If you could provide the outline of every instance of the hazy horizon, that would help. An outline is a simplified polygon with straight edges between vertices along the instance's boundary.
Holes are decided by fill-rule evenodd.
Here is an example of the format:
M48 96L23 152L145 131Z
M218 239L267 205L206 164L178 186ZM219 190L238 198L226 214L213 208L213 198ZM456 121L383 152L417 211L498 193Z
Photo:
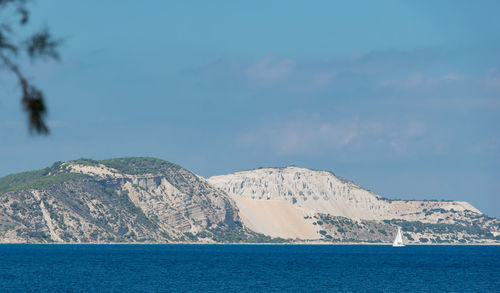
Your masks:
M49 123L52 133L46 137L29 136L20 103L17 83L7 72L0 72L0 176L46 167L55 162L82 158L102 159L131 156L150 156L174 162L204 177L263 167L296 165L303 168L328 170L384 197L407 199L437 199L467 201L488 215L500 217L500 133L500 38L498 34L500 2L424 1L413 3L390 1L335 3L327 0L309 3L295 1L213 2L153 1L147 4L128 1L117 3L96 1L76 2L55 0L32 2L32 27L48 26L55 36L64 38L60 63L26 62L22 65L30 79L44 91L49 109Z

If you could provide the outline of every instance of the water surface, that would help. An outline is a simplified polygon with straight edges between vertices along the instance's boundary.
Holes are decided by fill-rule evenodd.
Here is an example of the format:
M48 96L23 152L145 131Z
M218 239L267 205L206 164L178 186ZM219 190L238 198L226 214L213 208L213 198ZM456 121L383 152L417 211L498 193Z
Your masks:
M0 287L2 292L34 291L65 292L135 292L360 292L500 292L500 246L409 246L401 248L386 246L342 245L335 246L323 245L0 245Z

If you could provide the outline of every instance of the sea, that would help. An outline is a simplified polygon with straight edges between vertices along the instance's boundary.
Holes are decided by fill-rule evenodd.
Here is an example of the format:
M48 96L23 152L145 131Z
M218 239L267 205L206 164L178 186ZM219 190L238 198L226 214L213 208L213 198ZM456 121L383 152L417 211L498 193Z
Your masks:
M410 246L395 248L383 245L14 245L0 245L0 292L306 292L500 292L500 246L452 246L440 245Z

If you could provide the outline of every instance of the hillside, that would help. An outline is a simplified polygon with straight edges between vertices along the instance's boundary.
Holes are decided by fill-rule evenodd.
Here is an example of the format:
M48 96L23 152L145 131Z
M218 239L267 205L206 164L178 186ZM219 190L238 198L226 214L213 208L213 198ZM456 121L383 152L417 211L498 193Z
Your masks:
M336 176L332 172L292 167L285 168L265 168L212 177L207 181L228 193L237 204L244 224L260 233L288 238L297 235L304 239L321 239L335 241L377 241L387 242L391 240L397 226L402 226L408 242L472 242L493 240L500 230L500 220L488 217L468 203L452 201L425 201L389 200L362 188L351 182ZM302 217L300 223L296 223L297 230L292 233L280 227L279 223L295 221L300 214ZM316 237L311 237L311 229L316 230ZM274 207L272 213L265 212L270 206ZM284 217L291 217L286 221Z
M71 243L150 242L157 243L190 241L223 242L231 241L265 242L271 239L245 229L238 220L238 211L233 201L223 192L210 185L202 178L175 164L152 158L125 158L99 161L87 160L79 160L63 163L59 162L48 168L41 170L10 175L0 179L0 243L43 243L60 242Z
M178 243L183 242L214 243L325 242L359 242L390 243L398 226L403 228L405 241L413 243L491 243L500 241L500 220L485 215L466 202L443 201L406 201L385 199L329 172L293 167L260 169L213 177L205 179L173 163L153 158L121 158L98 161L87 159L56 163L45 169L15 174L0 178L0 243Z

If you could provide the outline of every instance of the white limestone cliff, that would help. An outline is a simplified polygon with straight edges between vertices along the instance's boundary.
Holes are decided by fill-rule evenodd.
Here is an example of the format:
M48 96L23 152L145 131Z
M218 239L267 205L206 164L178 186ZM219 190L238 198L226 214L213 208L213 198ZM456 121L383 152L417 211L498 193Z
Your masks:
M272 231L271 226L278 226L278 222L284 222L283 214L294 215L289 221L297 221L297 215L320 213L354 219L382 221L380 220L402 219L408 221L418 221L430 223L453 223L463 218L464 213L474 214L478 215L482 213L467 202L447 201L422 201L388 200L361 187L351 182L336 176L332 172L294 167L284 168L264 168L211 177L207 181L228 193L236 202L244 223L258 232L273 236L290 237L294 236L312 238L311 229L318 230L306 216L302 218L301 223L296 225L300 231L288 232L281 231L278 227ZM285 205L280 206L277 202L287 203L292 207ZM269 213L270 205L273 205L274 212ZM296 212L291 212L291 207L295 208Z

